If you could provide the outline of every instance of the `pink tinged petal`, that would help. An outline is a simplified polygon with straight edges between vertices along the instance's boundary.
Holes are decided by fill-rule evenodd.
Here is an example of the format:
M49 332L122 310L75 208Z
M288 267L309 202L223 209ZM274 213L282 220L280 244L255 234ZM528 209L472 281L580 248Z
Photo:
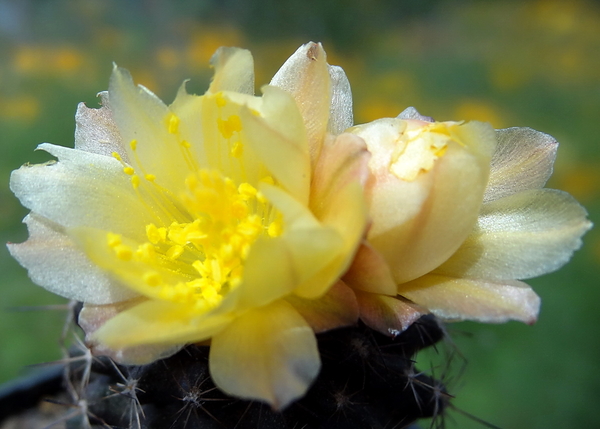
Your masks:
M59 158L59 162L40 165L26 165L12 173L10 187L23 205L40 215L64 227L85 226L108 230L134 237L145 237L145 232L139 226L157 221L136 193L131 185L129 176L123 173L123 167L116 159L83 151L47 144L43 144L38 147Z
M431 274L398 286L398 293L425 308L436 316L449 321L471 320L489 323L503 323L510 320L516 320L531 324L536 321L540 306L540 299L530 287L524 283L516 281L494 281L456 278Z
M112 349L103 344L92 339L93 334L110 319L114 317L118 314L141 302L140 299L136 299L116 304L106 305L84 305L79 315L78 324L84 331L86 335L85 340L87 345L91 350L94 355L103 356L108 356L119 364L137 365L146 364L172 355L181 349L182 345L144 345Z
M498 143L492 158L490 176L484 197L485 202L492 201L524 190L535 189L543 187L551 174L558 146L558 142L552 136L527 128L515 128L496 130Z
M108 97L108 92L102 92L98 94L101 100L101 108L89 108L83 103L79 103L75 118L76 122L75 139L75 149L77 149L101 155L112 156L113 151L117 153L127 162L128 158L118 129L114 120Z
M286 298L286 301L294 306L294 307L306 321L316 333L322 332L336 328L356 324L359 315L358 304L354 292L341 280L336 283L321 297L317 299L306 299L293 295Z
M459 277L482 278L493 280L520 279L535 277L556 270L566 263L582 243L581 236L592 227L584 208L565 192L549 189L539 189L520 192L483 205L476 228L463 244L449 260L436 270L437 273Z
M393 297L370 293L362 292L357 292L356 294L359 306L361 320L369 327L386 335L395 337L403 332L411 325L423 315L428 313L427 310L400 297Z
M471 231L476 221L489 171L489 161L495 142L494 130L487 124L472 122L461 125L456 124L452 129L454 140L449 142L445 154L436 160L431 170L421 173L412 181L403 180L390 173L388 169L396 137L406 126L404 121L391 119L376 121L355 131L366 140L372 155L370 165L374 179L368 185L371 190L371 209L372 225L368 234L369 241L388 263L396 282L401 283L420 277L438 266L450 257L462 243Z
M397 292L397 287L392 275L389 267L383 258L369 243L365 241L360 246L350 267L343 277L344 281L354 289L368 292L394 296Z
M176 194L183 189L185 179L192 170L185 168L188 164L184 153L181 149L181 142L176 132L169 132L171 111L156 95L141 85L135 86L131 76L127 70L115 66L110 79L109 88L110 104L114 119L118 127L132 165L138 175L143 179L146 174L154 174L156 183ZM132 140L136 149L132 149Z
M90 337L91 342L97 343L97 347L103 347L114 350L128 348L143 345L169 346L176 346L203 341L211 337L225 328L235 317L230 313L199 313L193 305L189 305L155 300L147 300L121 311L104 321L101 325Z
M331 82L331 100L329 118L327 130L330 133L336 135L342 133L353 125L353 105L351 87L348 79L343 69L337 66L328 66Z
M218 387L228 394L247 399L261 400L270 404L275 410L281 410L297 399L304 395L319 372L320 362L316 339L312 330L306 322L290 304L284 301L277 301L267 306L251 310L235 320L225 329L212 338L209 362L211 376Z
M215 70L215 74L208 91L212 93L216 93L220 91L231 91L245 94L254 95L254 67L253 58L250 51L244 49L228 47L220 47L213 56L210 62Z
M303 204L307 204L311 177L310 158L307 138L300 113L291 96L278 88L265 86L259 117L247 108L239 113L245 128L242 134L242 142L248 146L257 156L272 176L291 194Z
M325 52L320 44L311 42L300 47L283 65L271 80L270 85L279 87L292 95L296 101L306 126L312 163L315 162L320 152L323 138L328 127L331 104L331 81Z
M34 213L30 213L24 220L27 225L29 233L29 238L26 242L19 244L8 244L9 251L14 258L28 270L29 275L34 282L52 292L67 298L97 304L105 304L117 302L132 298L136 294L117 282L90 261L87 257L65 233L64 228L57 224Z

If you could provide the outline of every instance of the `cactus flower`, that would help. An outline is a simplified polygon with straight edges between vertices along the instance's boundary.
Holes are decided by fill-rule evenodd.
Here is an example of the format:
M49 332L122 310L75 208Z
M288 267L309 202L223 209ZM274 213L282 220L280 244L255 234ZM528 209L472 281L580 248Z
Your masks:
M473 320L498 323L513 319L532 324L537 318L541 300L522 280L553 271L564 264L581 244L581 237L591 226L585 210L568 193L542 188L551 174L558 143L548 135L526 128L515 128L494 131L488 124L476 122L434 122L410 107L397 118L378 120L349 130L364 139L372 156L369 165L372 176L367 184L367 193L370 206L371 225L367 237L345 279L357 289L361 318L373 328L385 333L397 334L423 312L430 312L445 320ZM361 292L370 289L373 282L395 289L389 296Z
M263 97L254 96L253 59L248 51L223 47L213 56L214 78L205 96L189 95L183 86L169 107L144 87L134 85L128 72L115 66L100 110L79 105L74 149L44 143L38 147L59 159L55 162L24 166L11 175L11 189L31 212L25 220L31 237L23 244L8 244L12 254L28 271L34 281L52 292L85 303L78 320L93 351L126 364L144 364L172 354L188 343L210 342L210 371L215 382L223 391L239 397L263 400L280 409L302 395L319 372L320 362L314 332L354 323L359 315L354 294L339 278L348 268L365 231L367 216L363 185L368 175L368 153L361 138L351 134L339 134L347 125L334 119L348 117L338 100L348 86L344 73L319 61L312 101L316 106L297 105L294 97L274 84L263 88ZM304 52L313 59L322 54L322 47L312 44ZM315 122L306 126L301 112L313 108ZM284 66L274 80L294 80Z

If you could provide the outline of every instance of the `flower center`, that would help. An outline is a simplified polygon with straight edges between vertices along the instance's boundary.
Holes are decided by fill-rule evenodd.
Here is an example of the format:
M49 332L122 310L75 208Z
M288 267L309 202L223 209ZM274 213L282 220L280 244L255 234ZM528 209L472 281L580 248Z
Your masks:
M186 179L184 192L176 197L156 184L156 176L146 173L138 162L146 180L140 180L134 169L123 162L118 154L113 154L124 166L124 173L130 175L132 185L142 200L146 201L150 194L153 207L160 207L162 214L167 213L172 220L170 224L158 222L145 225L146 241L135 245L128 244L124 238L114 233L107 233L107 244L120 260L137 263L142 266L144 290L149 296L168 301L193 304L202 312L218 306L226 294L237 287L242 281L244 263L254 242L262 235L277 237L283 232L282 216L255 187L246 182L237 184L217 170L196 168L189 146L183 139L180 144L191 171ZM218 120L217 126L230 148L230 157L239 158L241 148L237 134L241 129L238 116ZM178 118L171 113L165 123L170 134L178 134ZM133 140L130 145L135 154L137 143ZM273 179L268 175L262 181L273 183ZM145 191L144 198L140 192L140 186ZM223 102L217 98L218 104Z
M427 125L405 131L402 137L398 142L392 155L390 170L396 177L406 181L414 181L421 172L426 172L433 168L435 161L446 153L448 144L451 140L463 145L455 135L454 128L459 124L455 123L441 123L435 122Z

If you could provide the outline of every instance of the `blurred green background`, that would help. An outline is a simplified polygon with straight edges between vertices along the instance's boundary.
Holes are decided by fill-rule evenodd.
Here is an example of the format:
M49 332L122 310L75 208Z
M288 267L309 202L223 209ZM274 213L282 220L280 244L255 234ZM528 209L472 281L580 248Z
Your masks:
M345 67L355 95L355 119L358 124L381 117L393 117L409 105L439 120L473 119L490 121L495 127L528 126L554 135L561 143L557 165L549 186L569 191L584 204L597 224L600 207L600 6L597 2L576 0L492 1L379 0L285 1L267 0L252 2L240 0L205 1L115 0L0 0L0 241L20 242L26 239L26 228L19 223L26 213L8 189L9 172L26 162L40 162L49 158L32 150L43 141L72 147L75 109L79 100L96 107L96 93L107 88L112 61L131 70L136 82L144 84L169 103L181 81L191 77L190 90L202 94L212 76L207 62L219 45L241 46L253 51L257 69L257 86L266 84L284 60L301 44L311 40L324 42L330 63ZM513 323L485 326L467 322L448 327L458 350L469 361L464 371L446 379L456 407L503 428L592 428L600 421L596 409L600 384L599 291L600 232L593 230L586 235L584 248L561 271L530 282L544 301L540 318L534 327ZM0 249L0 290L2 295L0 317L0 383L18 376L26 365L59 358L58 341L64 313L57 311L16 312L11 308L62 303L61 299L35 286L2 245ZM450 409L445 418L448 428L481 428L479 424ZM430 367L428 355L420 366L442 376L444 365Z

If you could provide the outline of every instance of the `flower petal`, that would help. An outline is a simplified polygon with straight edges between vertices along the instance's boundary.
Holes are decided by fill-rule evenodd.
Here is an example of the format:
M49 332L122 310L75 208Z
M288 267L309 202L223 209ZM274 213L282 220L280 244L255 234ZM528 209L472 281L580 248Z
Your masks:
M147 300L122 311L116 311L116 315L110 318L96 331L90 337L90 341L98 343L98 347L104 347L115 350L142 345L151 345L172 346L203 341L225 328L235 317L231 313L199 314L193 305L188 305L170 302L154 300ZM106 311L115 311L110 308Z
M359 306L361 320L369 327L386 335L395 337L403 332L411 325L423 315L428 313L427 310L405 300L400 297L391 297L378 294L357 291L356 294Z
M310 147L311 161L315 162L321 149L322 141L328 126L331 103L331 81L325 52L320 44L310 42L300 47L283 65L271 80L270 85L282 88L293 96L299 108L305 124Z
M434 118L422 115L413 107L408 107L397 116L397 118L402 119L418 120L428 122L434 122Z
M293 295L286 298L286 301L293 305L294 307L307 322L311 327L315 333L323 332L329 330L339 327L351 325L356 323L358 319L358 306L354 292L340 280L336 283L321 297L317 299L306 299Z
M343 69L337 66L329 66L328 68L331 80L331 100L328 126L327 131L332 134L337 135L342 133L353 125L353 108L351 87L347 77Z
M86 335L86 344L91 350L94 355L101 356L107 356L120 364L137 365L145 364L151 362L168 357L180 350L183 344L177 345L144 345L114 349L108 348L107 346L92 339L93 334L110 319L114 317L121 312L139 303L139 299L122 302L117 304L103 305L84 305L79 315L78 324L82 328Z
M419 305L425 307L436 316L448 321L473 320L488 323L501 323L511 320L516 320L531 324L537 320L540 304L540 299L530 287L524 283L516 281L495 282L484 280L455 278L446 276L430 274L399 286L398 293Z
M243 142L249 146L278 182L296 198L304 204L307 204L311 177L309 148L301 116L292 98L286 93L278 88L266 86L262 89L264 93L260 109L261 117L246 109L240 113L245 129Z
M543 187L551 174L558 146L558 142L551 136L534 130L530 128L519 128L515 127L496 131L498 143L492 158L490 176L484 197L484 202L495 200L520 191L539 188Z
M350 267L344 275L343 280L355 290L359 290L393 296L397 294L397 287L392 275L389 267L380 254L372 247L368 241L364 241L359 247Z
M29 275L34 282L52 292L67 298L97 304L105 304L117 302L132 298L136 294L114 280L105 272L91 262L87 257L65 233L64 228L57 224L34 213L30 213L24 220L28 227L29 237L26 242L19 244L8 244L9 252L23 266L28 270Z
M215 69L215 74L208 91L212 93L216 93L220 91L231 91L245 94L254 95L254 67L253 58L250 51L244 49L228 47L220 47L212 57L210 63Z
M75 118L76 122L75 139L75 149L77 149L101 155L111 156L113 152L118 152L127 163L128 158L110 107L108 93L105 91L98 94L101 100L101 108L89 108L83 103L79 104Z
M181 148L181 143L177 134L170 124L171 111L159 98L146 88L140 85L136 87L129 72L115 66L109 82L109 93L110 105L131 165L138 175L152 174L155 178L156 183L176 194L183 189L185 179L190 172L186 158Z
M120 163L114 158L48 144L43 144L38 147L59 158L59 162L40 165L26 165L12 173L10 186L23 205L40 215L64 227L87 226L111 231L127 235L133 238L144 235L143 225L156 221L134 190Z
M454 255L434 272L459 277L482 278L493 280L522 279L538 276L555 270L564 265L581 245L581 237L591 226L584 208L565 192L549 189L541 189L520 192L483 205L476 228Z
M275 409L282 409L304 394L319 372L320 362L316 341L313 331L293 307L288 302L278 301L267 306L251 310L236 319L225 329L212 338L209 361L211 375L217 386L228 394L243 398L267 401Z

